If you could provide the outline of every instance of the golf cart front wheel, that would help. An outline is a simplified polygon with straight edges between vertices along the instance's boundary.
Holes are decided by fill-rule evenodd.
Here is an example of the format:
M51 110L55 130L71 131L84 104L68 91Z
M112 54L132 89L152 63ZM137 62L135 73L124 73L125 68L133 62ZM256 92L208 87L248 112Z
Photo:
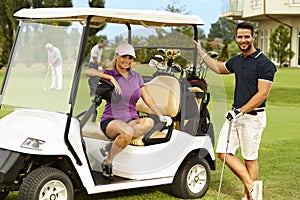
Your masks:
M0 192L0 200L4 200L7 196L9 193L10 192L6 191L4 192Z
M202 158L199 158L198 155L197 155L193 154L195 155L191 156L184 161L178 170L174 178L173 182L171 186L171 189L175 196L186 199L189 198L199 198L203 196L204 196L208 189L210 184L210 169L208 164L206 160Z
M19 200L29 200L27 199L36 200L46 199L61 200L73 200L73 187L72 183L69 178L65 173L60 170L53 168L47 167L39 168L33 171L26 176L21 185L19 191Z

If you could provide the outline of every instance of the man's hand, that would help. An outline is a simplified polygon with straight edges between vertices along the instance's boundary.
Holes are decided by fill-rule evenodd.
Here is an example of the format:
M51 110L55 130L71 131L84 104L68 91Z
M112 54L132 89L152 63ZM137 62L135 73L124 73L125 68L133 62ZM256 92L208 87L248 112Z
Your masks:
M166 126L170 126L171 125L173 121L172 121L171 117L162 115L159 117L159 119L161 122L165 122L166 124Z
M193 47L196 47L197 49L197 53L198 51L199 56L203 58L203 55L205 55L205 53L202 49L200 41L197 41L193 40Z
M243 114L240 110L241 109L233 109L235 110L231 110L226 113L226 115L225 115L227 120L232 121L234 119L236 119L244 115Z

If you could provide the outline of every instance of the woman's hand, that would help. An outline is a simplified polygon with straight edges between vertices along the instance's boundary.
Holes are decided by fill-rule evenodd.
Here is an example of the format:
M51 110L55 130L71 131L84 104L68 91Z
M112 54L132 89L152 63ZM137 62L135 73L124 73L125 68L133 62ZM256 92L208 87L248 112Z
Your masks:
M121 95L122 95L122 91L120 86L117 81L116 81L114 77L111 76L110 82L111 81L115 87L115 90L116 94Z

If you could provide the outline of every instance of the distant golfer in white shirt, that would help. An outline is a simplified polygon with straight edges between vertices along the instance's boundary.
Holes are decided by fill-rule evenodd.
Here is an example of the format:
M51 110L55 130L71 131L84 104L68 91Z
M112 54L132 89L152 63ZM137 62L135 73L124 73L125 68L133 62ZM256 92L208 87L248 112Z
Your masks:
M106 45L106 41L104 40L100 40L91 50L91 54L88 67L100 70L102 70L102 63L103 53L103 49ZM90 96L94 96L95 94L99 79L99 77L89 77L88 81L90 89Z
M48 70L51 70L52 78L52 82L50 87L48 88L51 89L62 90L62 59L60 50L56 47L49 43L47 45L46 43L46 48L48 51Z

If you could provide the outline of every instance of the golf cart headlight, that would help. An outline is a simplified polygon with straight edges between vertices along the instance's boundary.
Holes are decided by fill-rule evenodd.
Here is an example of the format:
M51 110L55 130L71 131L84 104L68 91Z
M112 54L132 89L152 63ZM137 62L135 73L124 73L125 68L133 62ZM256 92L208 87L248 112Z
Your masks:
M45 141L33 138L28 138L22 143L21 147L23 148L27 148L37 150L42 150L42 146L45 142Z

